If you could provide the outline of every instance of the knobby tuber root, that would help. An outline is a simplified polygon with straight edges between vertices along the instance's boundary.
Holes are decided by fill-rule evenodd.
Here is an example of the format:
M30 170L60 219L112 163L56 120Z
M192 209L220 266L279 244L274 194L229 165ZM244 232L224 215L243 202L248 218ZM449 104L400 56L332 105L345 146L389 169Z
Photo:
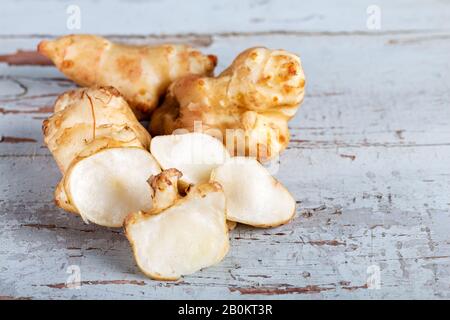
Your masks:
M65 93L58 98L55 104L55 113L43 123L44 140L55 159L64 176L55 191L55 201L57 205L66 210L80 214L85 221L91 221L97 224L112 227L121 227L127 214L139 210L151 210L150 195L152 191L146 180L149 176L160 173L160 167L149 152L150 136L138 121L126 102L114 87L79 89Z
M149 212L148 210L147 213L152 214L157 214L169 207L179 198L178 187L178 180L181 178L182 174L180 171L174 168L173 168L162 171L159 175L154 176L153 174L147 181L151 187L153 192L152 197L152 208Z
M289 132L287 123L294 115L304 96L305 78L299 57L283 50L271 50L264 48L251 48L241 53L228 68L217 77L213 78L197 75L191 75L178 79L170 86L165 100L162 106L155 110L151 120L150 130L153 135L169 134L180 128L190 131L195 131L199 130L221 138L232 155L245 155L256 156L260 161L272 158L285 149L289 141Z
M146 129L139 123L126 102L117 90L111 87L99 87L101 88L79 89L66 92L57 98L54 108L55 112L50 118L44 121L43 126L44 140L55 159L60 169L64 173L74 158L84 151L84 157L106 146L116 146L123 145L140 147L148 149L150 142L150 136Z
M144 117L156 107L159 99L173 80L181 76L190 74L211 75L216 63L216 57L212 55L205 55L187 45L173 45L145 46L118 44L94 35L67 35L54 40L43 40L38 47L38 52L51 59L58 69L77 84L87 87L94 86L113 86L119 90L139 117Z

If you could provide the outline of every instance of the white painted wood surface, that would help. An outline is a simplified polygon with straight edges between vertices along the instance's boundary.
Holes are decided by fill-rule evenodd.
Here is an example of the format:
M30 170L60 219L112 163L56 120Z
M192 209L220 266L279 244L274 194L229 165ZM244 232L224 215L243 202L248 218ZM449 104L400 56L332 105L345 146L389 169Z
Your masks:
M171 41L192 43L205 52L218 54L221 70L243 49L255 45L291 50L301 55L308 80L306 100L291 124L292 142L282 157L277 177L291 190L298 202L297 218L290 224L276 229L261 230L240 226L231 233L231 251L222 263L175 282L150 281L141 274L134 263L129 246L121 231L86 225L77 217L56 208L52 201L53 188L60 177L57 167L43 144L40 128L58 94L75 86L52 67L0 65L0 210L0 297L67 299L91 298L160 299L189 298L268 298L305 299L328 298L450 298L450 3L446 1L377 1L382 13L381 31L366 30L366 8L372 1L248 1L188 1L76 1L82 10L82 32L106 34L120 41L153 43ZM33 50L42 37L67 33L65 8L73 1L3 1L0 16L0 54L11 53L19 49ZM69 265L80 266L82 285L80 289L65 288ZM380 269L381 289L369 289L366 282L374 267Z

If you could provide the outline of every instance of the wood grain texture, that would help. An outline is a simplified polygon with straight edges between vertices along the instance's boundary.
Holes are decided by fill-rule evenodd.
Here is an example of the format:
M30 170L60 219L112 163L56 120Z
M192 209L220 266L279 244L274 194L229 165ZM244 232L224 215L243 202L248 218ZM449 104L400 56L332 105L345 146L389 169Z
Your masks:
M337 10L333 1L319 1L309 5L287 2L273 15L274 1L237 2L231 6L202 0L206 14L197 9L195 16L186 15L193 8L182 5L175 15L152 15L147 26L140 16L128 23L90 25L83 31L110 34L112 39L135 43L188 42L219 56L219 71L229 64L237 53L250 46L259 45L290 50L301 55L308 81L305 102L290 125L292 138L289 148L281 157L276 175L293 193L298 203L297 216L290 225L263 230L238 226L231 234L231 250L222 263L175 282L161 282L148 280L137 270L128 244L121 231L84 224L79 217L59 210L53 203L52 192L61 174L42 141L41 125L57 95L75 86L52 67L0 65L0 295L0 299L76 299L83 298L166 299L185 298L260 299L373 298L450 298L450 117L449 3L443 1L427 2L423 1L395 2L380 1L387 22L380 32L365 31L365 3L348 0L348 6ZM32 15L30 24L19 24L13 29L1 18L0 54L33 49L43 36L30 34L61 34L67 32L57 19L44 18L66 2L51 7L48 0L48 13ZM168 12L173 2L119 1L115 9L98 0L91 7L106 9L98 17L124 19L140 8ZM81 289L66 287L67 267L75 264L81 268ZM370 289L366 283L371 265L380 268L381 289ZM16 6L6 1L5 12L17 14L24 3L39 11L30 1L22 1ZM123 18L117 14L124 5L131 7ZM219 18L223 20L206 28L202 24ZM420 16L413 24L408 21Z
M367 32L366 21L367 17L366 10L371 5L378 5L382 11L382 27L384 31L438 30L447 29L450 16L450 2L441 0L399 0L395 1L383 0L346 0L342 2L327 0L304 1L290 0L230 0L226 1L216 0L199 0L189 1L167 0L99 0L95 1L83 0L72 1L50 0L41 1L24 0L20 1L4 1L0 23L0 35L8 36L20 34L66 34L72 30L67 29L67 8L71 5L77 5L81 13L81 29L71 31L105 34L139 35L152 34L219 34L231 36L236 33L266 33L275 31L286 32L339 32L358 31Z

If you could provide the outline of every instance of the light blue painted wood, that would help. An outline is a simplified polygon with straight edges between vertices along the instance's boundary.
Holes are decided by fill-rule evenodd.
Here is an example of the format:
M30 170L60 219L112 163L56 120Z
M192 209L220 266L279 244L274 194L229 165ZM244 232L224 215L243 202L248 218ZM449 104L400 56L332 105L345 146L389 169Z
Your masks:
M57 167L42 142L40 126L57 94L74 86L53 68L29 66L17 67L0 65L0 135L10 138L0 144L0 297L56 299L101 298L149 299L206 298L316 299L322 298L450 298L450 243L448 233L450 222L450 125L450 105L449 22L440 19L448 14L447 3L412 1L405 9L410 17L433 17L427 22L419 18L414 28L407 15L400 16L385 33L357 33L358 18L351 14L343 16L332 1L309 5L303 4L279 11L266 9L273 2L239 2L246 10L205 2L206 14L181 5L180 12L190 12L195 16L164 21L163 14L153 15L148 24L160 25L156 32L138 27L142 22L96 24L94 31L110 34L184 33L189 31L205 35L114 37L120 41L155 43L163 41L181 41L199 45L202 51L218 54L220 71L243 49L255 45L291 50L301 55L308 80L306 100L291 124L292 142L282 157L277 177L289 188L299 202L296 220L280 228L261 230L240 226L232 232L231 250L223 262L174 283L152 281L144 277L135 266L128 243L119 231L84 224L79 218L56 208L52 201L54 186L60 177ZM29 26L18 26L6 32L1 18L0 48L2 53L34 48L40 39L27 33L66 33L53 25L57 19L46 16L44 25L35 20L44 9L35 8L36 15L29 16ZM139 4L167 13L172 2L118 2L114 11L99 0L94 6L101 6L112 15L127 6L130 12ZM80 266L82 285L80 289L64 288L69 265ZM325 17L297 22L287 19L296 12L311 14L319 9L326 11ZM367 279L377 267L380 271L381 289L367 289ZM314 33L259 34L252 31L275 30L283 27L288 30L310 30ZM272 14L260 23L238 22L236 16L255 17ZM14 12L29 1L23 1L15 8L5 1L5 12ZM215 23L205 29L199 21L202 15ZM360 6L350 0L348 12L356 12ZM25 138L29 142L12 143L11 138ZM395 3L396 12L400 12L404 2ZM46 12L56 12L48 0ZM352 31L344 35L335 30ZM285 19L277 23L276 15ZM399 31L420 29L406 33Z
M448 22L450 18L450 3L446 1L404 0L395 1L383 0L353 0L337 1L325 0L307 1L285 0L251 0L247 1L237 0L224 1L218 0L199 0L189 1L167 0L162 1L120 0L99 0L95 1L83 0L70 1L52 0L39 1L24 0L20 1L3 1L0 16L0 35L21 34L64 34L71 32L110 34L179 34L193 33L202 34L239 32L284 31L313 32L367 31L367 8L372 5L377 5L381 11L381 27L383 31L402 30L449 30ZM81 30L71 30L67 29L67 7L76 4L81 10Z

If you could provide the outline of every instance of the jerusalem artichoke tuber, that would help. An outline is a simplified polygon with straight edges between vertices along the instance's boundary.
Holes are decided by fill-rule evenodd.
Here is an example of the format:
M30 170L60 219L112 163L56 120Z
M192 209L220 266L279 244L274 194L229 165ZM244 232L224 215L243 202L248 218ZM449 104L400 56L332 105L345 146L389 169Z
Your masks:
M211 78L198 75L190 75L177 80L169 87L168 94L162 106L156 109L151 119L150 130L152 134L170 134L177 129L183 128L192 131L201 131L221 138L232 155L246 155L255 156L260 160L271 159L285 149L289 141L288 120L293 117L304 96L305 79L299 57L283 50L271 50L264 48L251 48L241 53L228 68L215 78Z
M170 45L148 46L127 45L114 43L104 38L92 35L67 35L54 40L43 40L38 47L38 51L52 60L58 69L73 81L82 86L113 86L119 90L136 113L140 118L146 115L155 108L161 95L165 93L166 89L174 79L189 74L210 75L216 64L216 57L212 55L206 56L186 45Z
M70 91L60 96L55 103L57 112L43 123L44 140L54 157L64 176L55 191L55 201L62 209L78 213L87 221L106 226L120 227L128 213L151 208L151 188L146 182L147 177L160 172L159 166L148 151L150 136L138 121L126 102L114 88L92 88Z

